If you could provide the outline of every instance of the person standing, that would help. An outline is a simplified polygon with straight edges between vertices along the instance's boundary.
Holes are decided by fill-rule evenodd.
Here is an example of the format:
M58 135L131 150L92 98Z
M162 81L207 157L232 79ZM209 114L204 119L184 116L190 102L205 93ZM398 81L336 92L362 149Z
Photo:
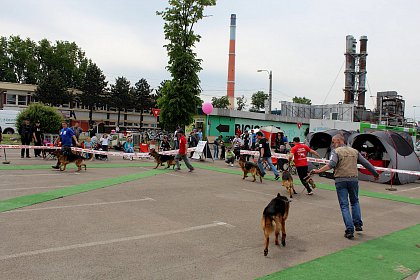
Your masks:
M37 146L42 146L43 144L44 137L43 136L43 132L40 126L40 122L41 121L37 120L33 129L33 133L34 145ZM37 157L41 157L41 149L35 149L34 152L34 156Z
M75 122L74 126L72 127L72 131L73 130L76 137L77 141L79 141L80 134L83 133L83 129L80 127L79 126L79 122Z
M214 140L213 146L214 154L213 152L213 157L214 159L218 159L219 153L219 146L220 144L219 137L216 137Z
M232 141L232 147L234 148L233 151L235 155L236 159L239 159L241 146L242 146L242 139L240 138L240 134L236 134L234 139Z
M223 137L221 134L219 137L219 144L221 149L220 158L221 160L225 159L225 151L226 147L224 142Z
M24 120L24 123L20 126L19 131L20 136L22 145L30 145L30 143L32 139L32 130L30 126L29 120ZM29 149L26 149L22 148L21 151L21 158L24 158L25 152L26 150L26 158L30 158L29 153Z
M168 138L169 137L165 136L164 135L163 140L160 145L160 150L163 151L169 151L171 149L170 144L168 140Z
M100 139L101 146L103 151L108 151L108 148L110 143L112 139L111 136L105 133L104 133L102 137ZM101 158L101 159L108 160L108 159L107 155L103 155Z
M262 176L263 177L264 177L266 173L263 166L263 161L266 161L269 166L274 174L275 176L275 180L278 180L280 177L279 173L274 165L273 165L271 157L271 153L270 144L264 136L262 132L258 131L256 134L256 136L258 140L258 148L259 154L258 161L258 165L260 169Z
M56 146L60 140L61 142L61 153L71 153L71 148L74 142L78 147L79 144L76 138L72 129L67 126L67 122L63 121L62 124L62 128L59 133L59 138L58 136L55 142ZM51 167L55 169L60 169L60 163L58 158L56 165Z
M197 140L202 141L203 137L202 138L203 135L201 127L200 129L199 127L197 132L198 138L199 139Z
M187 152L187 141L185 136L183 130L179 130L178 132L179 146L178 154L175 157L176 165L176 169L174 170L180 170L180 167L179 160L184 160L184 161L186 165L188 169L189 167L189 172L192 172L194 169L192 165L190 163L186 154Z
M174 143L174 149L179 149L179 142L178 135L178 131L180 131L180 127L178 126L175 131L174 134L174 139L173 137Z
M250 150L250 145L251 139L250 139L251 137L248 131L249 130L245 130L245 131L242 137L243 137L243 144L241 148L241 149L246 150ZM250 155L246 155L245 157L247 161L249 161Z
M339 133L332 138L332 141L334 148L331 153L330 158L330 162L326 165L319 169L313 170L311 173L317 174L334 168L335 187L345 227L345 232L344 237L350 239L354 238L354 230L359 231L363 231L363 224L358 195L359 188L358 181L358 172L357 163L360 163L374 175L375 180L379 178L379 173L375 169L373 165L368 161L355 149L345 145L344 137ZM349 207L349 201L350 199L351 213Z
M304 186L306 188L308 196L313 194L313 192L311 188L304 178L308 175L308 168L307 153L309 152L315 155L319 158L320 158L319 154L306 145L301 143L300 142L300 138L295 136L293 140L294 144L294 145L292 149L291 148L291 153L289 157L289 163L292 159L293 160L299 177L301 182Z

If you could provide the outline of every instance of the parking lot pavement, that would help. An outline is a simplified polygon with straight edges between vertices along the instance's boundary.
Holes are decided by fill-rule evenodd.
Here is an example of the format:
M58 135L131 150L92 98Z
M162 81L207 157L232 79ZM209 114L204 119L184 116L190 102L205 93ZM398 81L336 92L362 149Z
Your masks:
M418 224L419 205L361 196L361 205L365 224L364 231L352 240L343 238L344 228L335 192L318 188L313 196L304 195L302 186L297 186L298 195L294 196L286 226L287 236L287 247L277 247L271 241L268 258L263 256L263 233L259 226L262 212L267 203L279 192L287 194L280 182L267 180L260 184L242 180L240 176L201 168L199 163L192 162L198 168L191 174L184 169L178 172L173 171L109 186L14 210L0 213L0 279L254 279L367 241ZM70 185L87 183L102 179L111 180L129 173L149 172L151 166L123 167L130 161L112 160L101 168L88 168L86 173L75 176L73 171L61 172L62 176L33 176L10 177L5 185L15 183L18 188L40 187L56 184L65 187ZM210 166L238 172L238 167L227 167L220 161L204 163ZM36 170L23 170L18 174L35 175L55 171ZM105 168L107 164L121 164L119 168ZM28 190L28 192L43 192L43 189ZM418 190L412 190L414 196L418 197ZM144 160L134 163L152 163ZM365 188L378 188L370 186L368 182ZM22 195L23 191L14 194Z

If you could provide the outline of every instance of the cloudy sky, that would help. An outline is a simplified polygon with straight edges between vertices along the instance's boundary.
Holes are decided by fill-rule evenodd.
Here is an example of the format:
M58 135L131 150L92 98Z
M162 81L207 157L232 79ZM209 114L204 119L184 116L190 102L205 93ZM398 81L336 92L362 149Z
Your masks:
M268 92L268 73L257 73L257 69L273 70L273 110L281 100L291 101L294 96L310 98L314 104L337 103L343 100L345 35L353 35L357 40L363 35L368 36L367 81L366 106L371 109L375 104L373 96L379 91L395 90L406 99L406 117L420 118L420 98L417 81L420 77L420 39L418 35L420 4L419 0L357 0L351 1L329 0L301 0L297 1L275 0L218 0L217 5L206 10L207 17L197 25L196 31L203 37L196 50L199 57L203 59L203 70L200 74L204 100L225 95L226 91L230 14L237 13L236 62L236 96L245 95L249 101L252 93L261 90ZM163 9L168 5L166 0L128 0L124 1L96 0L36 0L0 0L2 11L0 19L0 36L19 35L37 41L46 38L51 41L59 40L74 41L85 51L87 56L99 65L112 84L117 76L125 76L134 83L141 78L146 78L153 88L170 77L166 70L167 56L164 48L163 21L155 12Z

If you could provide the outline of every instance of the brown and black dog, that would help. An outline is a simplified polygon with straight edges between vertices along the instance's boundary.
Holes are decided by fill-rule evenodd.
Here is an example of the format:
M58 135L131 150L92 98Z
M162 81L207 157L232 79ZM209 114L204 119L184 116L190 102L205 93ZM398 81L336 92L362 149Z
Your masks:
M66 168L67 164L72 163L74 162L78 168L77 171L81 171L83 165L85 170L86 170L86 166L85 161L84 163L85 158L78 154L75 154L71 152L65 152L63 153L59 153L58 156L59 161L60 165L60 171L64 171Z
M275 244L279 245L278 237L281 229L282 234L281 239L281 243L284 247L286 245L285 238L286 240L285 220L286 222L289 212L290 202L286 196L282 196L278 193L276 198L272 199L270 203L264 209L261 221L261 226L263 230L264 234L265 241L264 256L267 256L268 254L269 237L275 227Z
M313 188L311 189L315 189L316 188L316 184L315 184L313 179L312 178L313 173L311 171L305 178L304 176L304 180Z
M292 198L292 191L293 193L293 194L297 194L297 193L294 188L293 178L289 171L286 170L282 172L282 186L283 186L288 190L290 198Z
M257 174L260 178L260 182L262 183L262 177L263 177L259 168L257 164L252 162L246 161L244 157L245 156L240 156L239 160L239 164L243 172L243 179L244 179L249 176L246 175L249 173L253 174L252 175L254 180L252 181L255 182L256 180L256 176Z
M176 164L175 160L175 156L169 155L162 155L156 152L156 150L152 149L151 150L149 154L150 156L154 157L155 161L157 164L155 168L153 169L157 169L159 165L163 165L163 163L167 162L167 167L165 168L169 168L172 165L174 169Z

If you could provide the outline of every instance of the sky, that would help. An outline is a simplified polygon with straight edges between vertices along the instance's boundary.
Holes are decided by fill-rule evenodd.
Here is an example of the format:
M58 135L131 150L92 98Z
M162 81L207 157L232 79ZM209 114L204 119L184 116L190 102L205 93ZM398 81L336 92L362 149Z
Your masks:
M361 36L368 36L367 79L366 108L374 109L376 91L397 91L406 101L406 117L420 119L420 96L417 84L420 75L420 37L417 32L420 25L420 0L356 0L352 1L330 0L301 0L297 1L275 0L218 0L216 5L205 10L206 17L197 24L195 30L202 37L196 48L197 56L203 60L200 75L203 101L210 101L212 97L226 96L230 21L230 14L237 14L235 96L244 95L250 104L251 95L260 90L268 93L269 81L267 72L257 73L258 69L272 70L273 109L280 108L279 101L291 101L294 96L310 98L313 104L335 104L344 100L344 55L347 35L353 35L358 41ZM163 29L164 20L155 14L168 6L167 0L127 0L123 1L97 0L36 0L0 0L2 11L0 19L0 36L18 35L37 41L45 38L52 42L59 40L74 42L101 68L111 84L117 77L124 76L133 83L144 77L153 88L171 77L166 69L167 59Z

